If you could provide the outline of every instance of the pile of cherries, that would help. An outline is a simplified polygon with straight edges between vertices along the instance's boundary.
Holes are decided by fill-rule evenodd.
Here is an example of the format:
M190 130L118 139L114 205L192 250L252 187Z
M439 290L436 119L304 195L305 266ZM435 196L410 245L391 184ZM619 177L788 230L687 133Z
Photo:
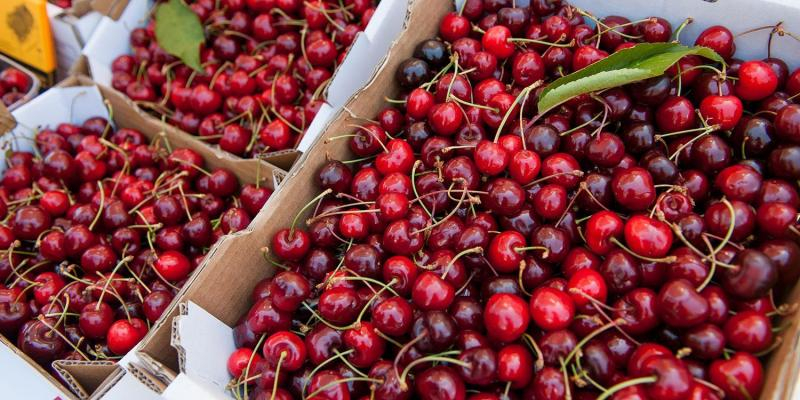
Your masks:
M133 348L168 306L179 289L220 236L246 228L272 193L270 189L249 184L241 187L236 176L228 169L204 170L204 159L195 151L184 147L168 151L169 145L163 137L152 143L138 130L113 128L105 118L93 117L79 125L64 123L53 129L41 129L36 136L34 153L8 150L0 189L0 333L17 344L22 351L42 366L49 367L53 360L116 360Z
M207 40L201 51L202 72L198 73L165 52L155 40L154 22L131 33L132 54L118 57L112 64L114 88L125 93L141 106L167 118L171 124L235 155L253 157L270 152L294 148L324 102L324 94L337 65L341 63L356 34L365 28L375 10L373 0L199 0L187 2L204 24Z
M32 79L28 74L14 67L8 67L0 71L0 100L6 107L10 107L12 105L23 99L30 89L33 83Z
M778 58L744 61L734 58L734 35L722 25L708 28L695 41L726 58L726 65L688 55L663 76L574 98L544 115L536 115L537 96L547 83L640 42L671 42L681 31L657 16L634 22L618 15L599 19L557 0L532 0L529 8L514 7L512 0L467 0L463 9L442 18L439 38L423 41L395 73L403 95L347 137L353 160L329 161L317 172L322 193L309 204L310 218L278 231L270 240L266 254L279 273L259 283L252 292L253 306L233 330L238 349L227 360L234 393L260 399L608 399L758 399L765 379L762 362L782 341L780 316L793 312L796 306L776 303L797 281L800 270L797 217L800 170L800 107L793 99L800 91L800 70L790 75L786 64Z

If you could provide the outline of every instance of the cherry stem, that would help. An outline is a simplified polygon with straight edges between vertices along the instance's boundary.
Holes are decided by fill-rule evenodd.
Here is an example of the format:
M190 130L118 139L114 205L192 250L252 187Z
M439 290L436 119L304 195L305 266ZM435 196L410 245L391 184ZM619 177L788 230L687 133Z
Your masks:
M641 384L648 384L655 383L659 379L655 376L647 376L636 378L621 382L611 387L606 391L599 396L596 400L604 400L608 398L617 392L623 389Z
M512 113L517 105L519 105L522 99L528 97L531 91L541 86L545 82L542 80L538 80L522 89L512 104L508 109L504 115L499 126L495 135L494 142L497 142L509 117Z
M445 278L454 264L459 258L469 254L483 254L483 248L478 246L466 249L459 253L454 256L447 264L441 277L441 279L445 279Z
M567 43L556 43L539 40L534 39L520 38L509 38L507 43L525 43L538 44L553 47L560 47L567 48L572 47L576 44L574 39ZM561 38L559 40L563 39L563 34Z
M336 351L334 355L324 360L313 369L309 374L308 379L304 381L304 384L302 389L302 393L305 393L305 390L308 384L316 373L329 363L339 359L343 360L346 356L356 351L353 349L348 349L347 351L341 352ZM308 397L302 397L305 398L310 398Z
M596 336L609 329L619 325L626 324L625 320L621 318L610 322L598 328L587 335L579 342L577 344L574 349L570 352L564 360L563 364L568 365L571 360L583 346Z
M673 263L677 258L674 256L669 256L661 258L652 258L640 255L624 245L617 238L613 237L609 240L628 253L635 257L648 262L661 263Z
M369 376L368 375L364 373L354 366L348 361L346 357L340 357L341 361L349 368L355 373L363 377L367 378ZM335 348L331 350L336 354L340 354L339 350Z
M95 311L98 311L101 303L102 303L104 295L105 295L112 280L114 280L113 276L119 269L123 265L133 260L133 256L127 256L121 260L117 263L112 271L105 277L106 281L102 289L101 294L99 297L95 307Z
M550 252L548 248L543 246L530 246L526 247L520 247L514 248L514 251L519 254L521 254L527 251L539 250L543 252L542 253L541 258L546 258L548 257Z
M451 96L448 100L451 100L461 104L464 105L481 109L487 110L495 113L499 113L500 111L499 109L490 107L488 106L470 102L466 101L455 96Z
M91 359L74 344L62 333L57 329L45 321L45 317L40 315L38 318L39 321L46 326L53 332L57 334L63 341L71 347L86 360L90 360Z
M395 375L399 377L400 376L400 372L398 368L399 362L403 355L409 350L418 342L422 340L428 336L428 332L426 328L420 335L413 338L400 349L395 357L393 364Z
M417 188L415 181L416 176L416 172L420 165L422 165L422 160L416 160L412 168L411 175L412 188L415 196L418 198L420 197ZM423 202L420 202L420 204L423 209L428 215L432 220L433 216L432 214Z
M578 130L587 126L598 119L599 118L604 114L603 112L599 112L589 120L581 124L563 132L558 135L562 137L570 134Z
M351 377L349 378L345 378L330 382L324 385L311 394L307 398L313 398L319 394L330 388L342 383L353 382L369 382L379 384L384 382L380 380L372 378L356 377Z
M415 360L409 363L402 372L399 378L401 388L407 389L406 378L412 368L418 365L429 362L445 362L455 364L467 368L471 365L470 364L457 359L449 358L449 356L461 354L461 350L452 350L433 355L429 355Z
M523 338L528 344L536 355L537 359L534 365L534 371L540 371L544 366L544 359L543 354L540 348L533 337L527 333L523 333Z
M100 205L96 214L93 220L88 228L92 232L94 228L100 217L102 213L104 208L105 198L105 191L102 183L98 181L97 183L100 193Z
M280 354L276 367L275 374L275 378L273 384L272 392L270 400L274 400L278 388L280 368L283 361L287 355L287 351L283 350Z
M434 223L427 226L426 227L412 232L412 235L422 233L432 229L445 221L457 213L461 206L467 194L467 190L463 190L461 198L457 200L458 204L452 207L452 210L445 216ZM454 182L450 186L449 191L455 183L455 179Z
M309 207L329 194L332 193L332 189L329 188L324 191L315 197L305 205L298 212L292 222L290 230L290 239L293 238L296 225L299 218Z
M689 17L683 21L675 31L673 35L673 40L679 43L680 39L680 35L682 32L686 27L687 26L693 22L693 18Z

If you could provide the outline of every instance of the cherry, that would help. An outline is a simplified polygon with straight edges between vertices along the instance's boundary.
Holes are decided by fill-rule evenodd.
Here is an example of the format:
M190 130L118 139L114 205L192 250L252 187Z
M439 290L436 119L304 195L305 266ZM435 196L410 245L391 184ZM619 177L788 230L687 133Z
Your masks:
M502 293L498 293L491 296L486 304L484 314L484 320L489 336L503 342L510 342L519 338L526 329L528 325L530 317L527 305L523 299L515 295Z
M453 369L447 366L437 366L426 370L417 376L415 380L415 385L418 393L423 400L446 399L466 399L466 388L463 380Z
M755 101L763 99L772 94L778 88L778 77L768 63L761 61L753 60L742 63L738 75L738 80L736 86L736 94L744 100L751 101Z
M256 353L255 354L251 348L243 347L235 350L229 357L227 363L227 367L228 371L233 377L238 379L240 377L247 371L247 377L250 377L250 366L254 366L261 363L262 359L261 356Z
M79 326L82 333L87 337L93 339L100 339L106 337L110 327L114 323L113 316L113 312L110 306L105 303L92 302L84 306L80 313L79 322Z
M108 330L107 339L107 343L110 350L115 354L119 355L126 354L138 344L147 332L147 325L141 320L133 317L130 321L126 320L119 320L113 323Z
M709 377L711 382L721 388L725 394L725 398L730 398L736 400L743 400L749 397L751 398L759 396L763 383L763 370L759 361L753 356L748 353L742 352L737 352L730 359L722 360L716 360L712 362L709 368Z
M765 254L755 249L745 249L737 254L736 259L736 266L725 270L722 274L722 283L723 287L728 293L745 300L757 298L765 295L776 284L778 276L777 268Z
M650 258L657 258L664 257L669 251L672 246L672 231L666 223L641 215L634 215L625 223L624 234L626 242L635 253Z
M732 96L708 96L702 100L699 108L701 116L706 119L708 124L719 125L720 129L727 130L733 129L739 122L742 116L743 108L741 101L738 97Z
M733 57L736 49L734 41L734 36L727 28L717 25L708 28L701 33L695 41L695 45L707 47L713 50L727 60Z
M657 303L659 315L668 325L675 327L690 327L695 326L703 322L708 318L709 310L708 301L696 291L689 281L682 279L668 281L661 289L658 295Z
M684 97L678 96L674 96L666 99L658 108L655 114L657 124L660 130L667 132L674 132L687 130L693 128L695 124L695 117L694 106L689 100Z
M575 313L575 304L570 296L564 292L559 290L547 287L542 287L533 292L530 302L530 315L536 325L543 329L548 331L564 329L571 323Z
M22 240L36 240L44 231L50 227L51 223L51 215L38 206L33 206L23 206L15 211L11 225L15 237Z
M471 28L468 20L464 16L451 12L444 16L440 24L439 32L443 39L449 42L453 42L468 35Z
M624 227L622 219L617 214L610 211L601 211L592 215L587 222L585 233L586 243L589 248L596 254L601 255L605 255L614 248L611 238L616 238L622 235Z
M455 290L448 282L431 272L423 272L417 278L413 286L411 296L414 304L423 310L446 310L454 300Z
M648 171L639 167L634 167L616 172L613 176L611 184L615 200L624 207L633 211L639 211L647 209L654 203L656 195L652 177Z

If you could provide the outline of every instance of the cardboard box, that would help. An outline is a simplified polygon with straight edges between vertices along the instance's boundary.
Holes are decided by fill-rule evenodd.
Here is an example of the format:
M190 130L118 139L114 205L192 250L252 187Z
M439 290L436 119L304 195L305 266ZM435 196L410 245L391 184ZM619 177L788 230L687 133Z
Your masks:
M74 0L72 6L68 10L47 2L47 12L56 49L57 64L56 81L60 81L73 74L76 70L80 70L82 61L82 51L96 29L103 20L113 21L118 20L128 4L129 0Z
M73 77L68 79L13 113L13 119L0 115L0 126L17 126L0 138L0 145L22 150L31 150L32 138L39 126L54 126L59 123L69 121L77 123L94 116L109 117L106 104L112 108L115 126L137 129L149 138L164 137L173 148L184 147L192 148L202 156L209 169L224 168L230 169L242 183L253 183L260 179L262 185L276 190L284 174L281 170L261 160L248 160L236 159L227 154L211 148L191 137L151 118L147 118L122 95L114 90L96 85L86 78ZM117 397L145 399L154 393L149 389L136 392L139 380L131 380L136 385L125 386L126 379L135 373L139 358L133 350L116 364L99 361L54 361L54 368L64 380L67 387L48 374L45 370L29 360L10 343L5 340L0 347L0 365L21 365L17 358L23 360L27 367L21 367L12 374L0 374L0 385L41 391L41 396L34 396L29 398L87 398L107 381L122 382L118 385L112 385L115 392L125 396L137 394L133 397ZM5 152L0 157L0 166L4 166ZM215 254L217 246L212 246L208 254ZM195 271L201 271L208 259ZM222 238L220 243L225 241L234 234Z
M397 16L406 14L408 0L384 0L379 3L367 29L357 35L344 61L335 72L330 85L326 91L326 103L311 123L295 149L278 151L265 154L260 158L288 171L300 153L308 150L332 116L339 112L351 95L364 86L380 60L388 49L392 41L401 30L403 20ZM132 30L147 25L152 4L152 0L130 0L129 5L118 21L102 21L98 26L92 38L83 50L87 70L96 82L106 86L111 86L111 64L118 56L130 53L129 35Z

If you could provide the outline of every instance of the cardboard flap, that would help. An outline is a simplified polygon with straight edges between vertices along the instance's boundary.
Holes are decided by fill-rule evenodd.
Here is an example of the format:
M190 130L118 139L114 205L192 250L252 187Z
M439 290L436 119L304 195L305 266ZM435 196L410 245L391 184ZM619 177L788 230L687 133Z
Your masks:
M118 20L127 6L129 1L130 0L91 0L90 5L92 9L114 20Z
M174 381L163 391L162 398L169 400L197 399L218 400L228 400L230 397L217 391L213 386L210 388L208 383L194 379L183 373L178 375Z
M137 377L125 370L120 368L116 373L111 375L103 384L90 398L92 400L129 400L133 399L140 400L159 400L163 398L155 391L140 381Z
M16 126L16 122L14 118L5 106L5 105L0 102L0 136L12 130Z
M50 377L45 370L19 350L4 337L0 334L0 363L3 372L0 376L0 386L4 390L2 398L7 399L74 399L75 395L63 391L54 378Z
M82 398L88 397L88 393L92 393L104 382L107 377L119 368L112 361L91 361L93 362L84 361L56 360L52 365L54 369L58 374L68 385L68 386Z
M226 361L228 357L236 348L233 338L232 328L222 322L193 302L188 302L181 310L180 314L173 319L173 333L171 342L183 359L181 365L181 372L191 377L208 383L219 392L223 394L230 379L226 366Z

